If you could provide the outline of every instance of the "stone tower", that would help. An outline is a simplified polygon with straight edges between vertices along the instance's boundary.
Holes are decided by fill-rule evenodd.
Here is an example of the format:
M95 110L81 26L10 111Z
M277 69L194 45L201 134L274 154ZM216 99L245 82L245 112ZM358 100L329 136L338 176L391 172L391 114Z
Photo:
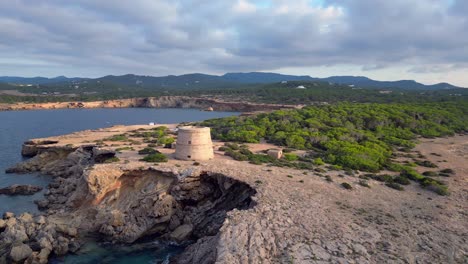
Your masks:
M208 160L214 157L213 147L211 139L210 128L208 127L199 127L187 126L185 127L180 127L178 131L178 135L177 139L176 146L175 158L182 160Z

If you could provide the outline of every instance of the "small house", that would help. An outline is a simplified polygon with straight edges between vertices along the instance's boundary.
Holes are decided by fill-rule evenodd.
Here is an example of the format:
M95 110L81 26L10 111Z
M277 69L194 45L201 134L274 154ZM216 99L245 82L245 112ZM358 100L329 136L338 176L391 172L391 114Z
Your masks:
M281 149L271 149L267 151L267 155L273 158L277 159L281 159L283 155L283 153Z

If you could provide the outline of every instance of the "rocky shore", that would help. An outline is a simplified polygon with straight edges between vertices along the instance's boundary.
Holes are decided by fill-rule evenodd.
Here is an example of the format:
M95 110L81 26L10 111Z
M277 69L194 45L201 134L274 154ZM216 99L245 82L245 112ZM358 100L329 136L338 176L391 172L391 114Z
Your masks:
M172 263L456 263L466 262L468 251L467 178L466 151L468 144L467 136L423 142L419 151L441 167L445 166L442 160L450 160L456 175L447 179L452 195L445 197L422 189L416 184L408 186L405 191L392 190L379 182L369 182L370 188L359 185L359 177L346 175L341 171L327 171L327 180L316 172L249 164L234 160L216 153L214 160L196 164L190 161L174 160L172 149L159 149L170 158L167 163L154 164L140 161L137 151L147 145L138 142L128 143L105 142L105 138L137 129L150 129L150 126L132 126L81 132L54 138L32 140L25 143L22 153L32 158L8 170L23 173L37 171L55 177L46 192L45 199L36 202L44 213L43 217L6 215L0 222L0 260L33 263L44 263L49 255L59 255L78 250L82 239L90 234L115 243L132 243L142 238L149 237L190 244L182 254L171 259ZM351 184L352 190L341 188L343 181ZM120 161L112 163L104 162L115 155ZM436 149L439 156L431 156L429 152ZM130 147L125 151L118 151L125 147ZM104 144L95 144L96 140Z
M203 98L180 96L162 96L160 97L134 98L114 100L87 102L66 102L44 103L34 103L0 104L0 111L23 110L56 109L95 108L190 108L214 111L226 111L247 112L266 111L284 109L293 109L299 107L295 105L265 104L241 102L228 102L210 98Z

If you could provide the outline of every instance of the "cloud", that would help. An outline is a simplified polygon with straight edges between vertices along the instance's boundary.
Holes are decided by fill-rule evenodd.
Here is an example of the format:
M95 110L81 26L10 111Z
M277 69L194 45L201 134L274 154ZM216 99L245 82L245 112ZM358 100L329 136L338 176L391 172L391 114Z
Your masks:
M326 65L354 65L364 71L381 70L407 66L409 72L421 74L445 69L449 71L453 65L460 65L468 61L468 2L464 0L329 0L317 1L299 0L295 1L279 0L264 1L246 0L229 1L179 0L133 0L80 0L72 1L50 0L12 0L0 2L0 65L12 65L17 58L19 67L12 67L16 72L26 62L45 62L44 66L34 69L34 63L16 75L22 75L35 71L42 74L61 75L60 68L72 75L95 75L131 73L159 75L198 72L220 73L230 71L272 70L289 67L318 67ZM8 71L8 67L0 67L1 71Z

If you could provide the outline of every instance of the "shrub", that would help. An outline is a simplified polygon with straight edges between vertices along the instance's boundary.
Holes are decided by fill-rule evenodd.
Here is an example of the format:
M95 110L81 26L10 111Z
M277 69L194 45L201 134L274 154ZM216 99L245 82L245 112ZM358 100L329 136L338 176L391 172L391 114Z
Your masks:
M373 175L371 178L378 181L383 182L391 182L393 181L393 177L389 175L385 174L381 174L383 175Z
M240 148L239 153L240 153L244 155L249 156L253 154L249 149L245 148Z
M448 168L446 169L444 169L440 171L440 173L453 174L456 172L452 169Z
M296 154L290 153L285 153L284 155L284 159L286 159L288 161L294 161L298 160L298 156Z
M275 159L267 155L259 154L253 154L248 157L248 158L251 163L256 164L269 163L274 161Z
M394 182L387 182L385 185L391 188L397 190L402 191L405 189L402 186Z
M425 188L436 193L440 195L445 196L449 194L448 187L444 185L442 185L436 182L430 182Z
M390 163L385 166L389 171L400 172L405 168L403 165L395 163Z
M431 168L435 168L438 167L438 166L430 161L426 160L422 161L418 160L414 162L416 163L416 164L420 166Z
M128 147L124 147L116 148L115 151L117 152L126 151L124 150L129 150L133 151L134 149L131 147L130 147L126 146Z
M333 178L332 180L331 176L327 175L325 177L326 181L331 182L333 182Z
M414 169L406 167L400 174L401 176L406 177L411 180L416 181L420 181L424 179L425 179L425 177L415 171Z
M114 156L114 157L109 158L104 161L103 163L108 163L119 162L120 160L119 158Z
M431 177L438 176L438 173L431 171L426 171L422 173L422 175Z
M291 148L284 148L283 151L283 153L290 153L291 152L295 150Z
M234 143L230 143L228 142L224 144L225 146L233 150L239 150L239 148L240 148L238 144Z
M199 166L201 164L198 162L194 162L193 165L195 166Z
M168 159L164 154L160 153L156 153L154 154L150 154L146 156L142 159L141 159L142 161L151 162L167 162L168 160Z
M229 150L225 152L225 155L232 157L235 160L241 161L245 161L249 160L248 156L242 154L238 152L236 152L232 150Z
M147 146L152 148L157 147L157 144L153 143L148 144Z
M118 135L114 135L103 140L112 141L127 141L128 139L126 135L124 134L120 134Z
M220 151L226 151L230 149L230 148L223 146L222 146L217 149Z
M323 165L325 164L324 162L321 158L317 158L313 160L314 165L321 166L319 165Z
M349 183L345 182L341 183L341 186L346 189L349 190L353 189L352 188L352 187Z
M143 149L138 151L138 154L143 155L153 154L160 153L160 152L152 148L147 147Z
M393 181L393 182L397 183L401 185L409 185L410 183L410 182L406 177L400 176L398 176L394 178Z
M169 143L169 145L175 142L175 139L172 137L167 137L165 136L158 139L158 144L164 145L168 145Z
M452 175L445 173L439 173L438 176L445 177L449 177Z

